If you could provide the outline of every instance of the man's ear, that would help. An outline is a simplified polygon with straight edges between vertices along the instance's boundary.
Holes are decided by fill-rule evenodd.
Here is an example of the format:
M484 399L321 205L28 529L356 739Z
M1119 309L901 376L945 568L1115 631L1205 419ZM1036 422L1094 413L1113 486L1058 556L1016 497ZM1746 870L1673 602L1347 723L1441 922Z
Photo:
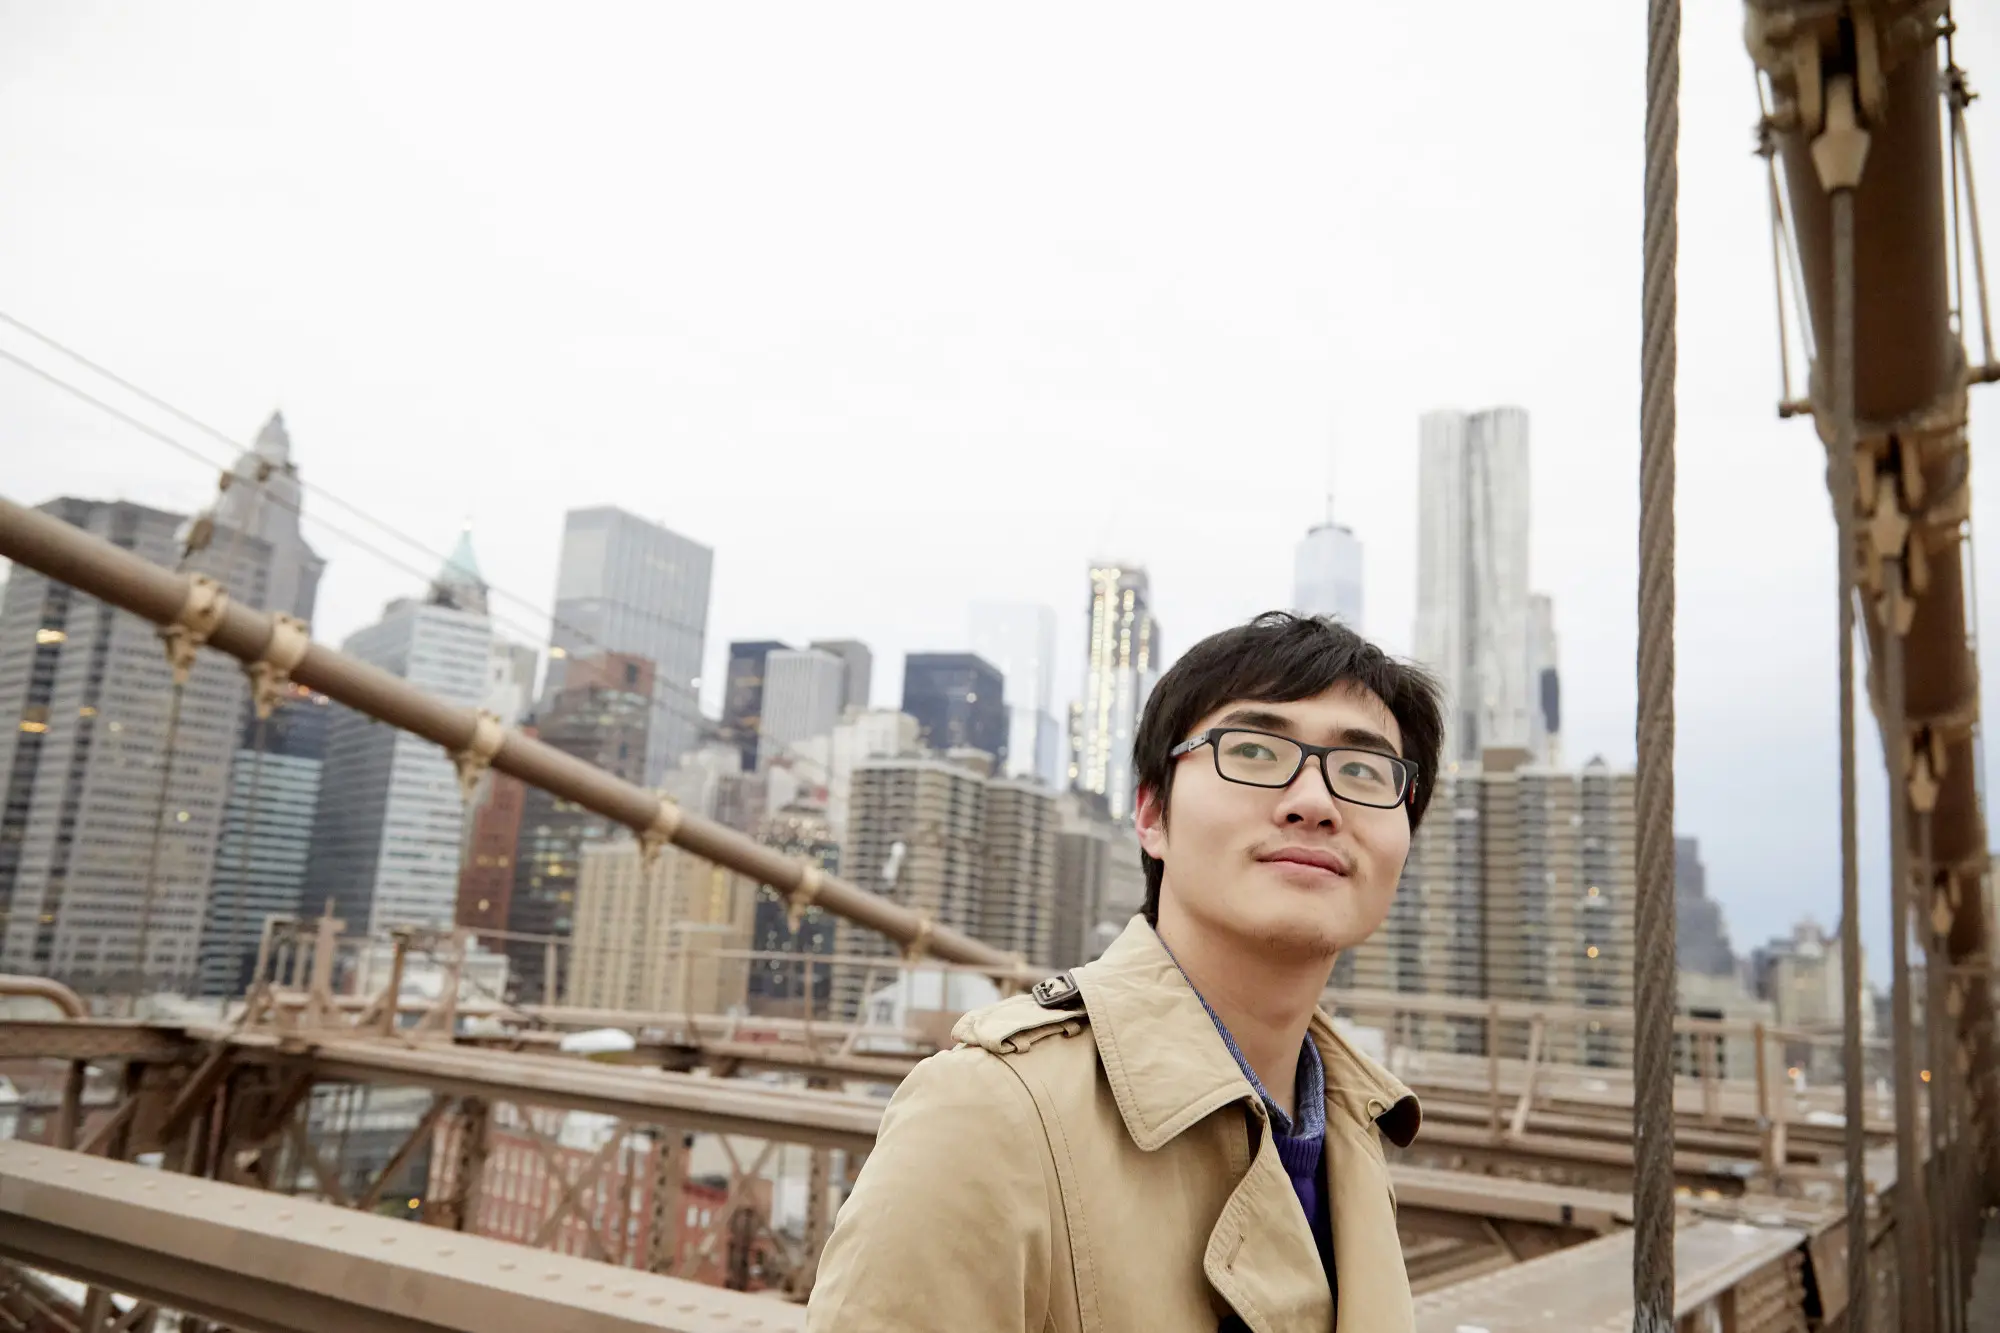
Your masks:
M1165 805L1158 790L1141 785L1138 792L1138 801L1135 811L1135 827L1143 852L1157 860L1164 860L1168 842Z

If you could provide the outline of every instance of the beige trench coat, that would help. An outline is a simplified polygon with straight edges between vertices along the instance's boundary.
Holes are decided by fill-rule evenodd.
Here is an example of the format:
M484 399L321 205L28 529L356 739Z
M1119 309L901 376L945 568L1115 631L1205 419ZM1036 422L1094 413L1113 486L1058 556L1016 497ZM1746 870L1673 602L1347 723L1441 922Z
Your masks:
M807 1318L813 1333L1112 1333L1210 1333L1243 1326L1257 1333L1329 1333L1335 1306L1307 1220L1272 1144L1265 1109L1189 985L1148 924L1136 917L1104 956L1060 981L964 1016L953 1033L958 1046L921 1062L901 1085L824 1251ZM1411 1333L1414 1319L1380 1136L1406 1147L1421 1119L1409 1089L1341 1038L1323 1013L1310 1026L1326 1069L1326 1167L1338 1294L1338 1333Z

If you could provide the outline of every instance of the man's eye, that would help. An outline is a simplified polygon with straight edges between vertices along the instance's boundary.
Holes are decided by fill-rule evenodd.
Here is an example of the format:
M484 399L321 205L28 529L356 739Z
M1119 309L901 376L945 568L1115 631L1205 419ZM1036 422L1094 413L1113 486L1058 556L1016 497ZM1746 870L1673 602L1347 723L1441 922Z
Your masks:
M1253 742L1240 742L1231 748L1230 753L1235 757L1257 760L1269 760L1275 758L1275 753L1267 746Z

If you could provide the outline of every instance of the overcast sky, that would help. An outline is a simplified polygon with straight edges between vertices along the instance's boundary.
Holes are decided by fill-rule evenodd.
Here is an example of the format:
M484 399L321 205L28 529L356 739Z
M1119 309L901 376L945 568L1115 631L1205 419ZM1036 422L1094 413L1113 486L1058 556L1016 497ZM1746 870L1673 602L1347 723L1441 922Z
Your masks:
M244 440L282 406L305 478L441 552L467 517L492 583L546 609L565 508L616 502L715 548L707 695L730 638L860 637L877 650L876 702L896 702L904 651L964 647L966 603L985 597L1047 602L1061 617L1060 698L1078 691L1087 562L1103 554L1146 564L1168 650L1289 598L1292 545L1322 513L1331 450L1337 513L1367 545L1367 631L1407 652L1414 609L1417 415L1428 408L1521 404L1533 414L1533 581L1556 598L1569 758L1632 762L1644 5L1381 5L1207 6L109 5L0 0L0 306ZM1762 168L1750 154L1756 105L1736 4L1686 6L1681 187L1679 828L1698 837L1739 950L1838 906L1831 527L1819 446L1804 422L1780 423ZM212 494L213 473L0 363L0 492L31 504L67 492L193 510ZM308 533L330 561L315 631L335 643L421 581L316 524ZM1874 955L1884 954L1882 782L1871 773L1864 843ZM1978 81L2000 81L2000 25L1967 25L1959 55ZM1973 108L1980 174L2000 183L2000 122ZM431 562L308 496L307 508L427 569ZM504 633L539 638L546 621L503 599ZM1976 448L1996 439L1992 390L1974 399ZM0 345L89 382L4 326Z

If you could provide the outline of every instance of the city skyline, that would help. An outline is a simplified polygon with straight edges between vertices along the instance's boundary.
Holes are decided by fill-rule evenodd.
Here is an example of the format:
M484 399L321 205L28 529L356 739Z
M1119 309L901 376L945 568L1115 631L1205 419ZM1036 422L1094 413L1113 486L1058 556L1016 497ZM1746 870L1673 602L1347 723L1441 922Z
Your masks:
M1398 652L1414 613L1411 418L1426 403L1523 401L1536 411L1534 569L1564 615L1564 753L1631 762L1638 266L1636 180L1642 67L1622 10L1527 15L1462 3L1440 11L1448 42L1405 31L1389 13L1293 13L1295 44L1162 22L1146 28L1113 131L1087 63L1130 54L1130 28L1091 19L1058 48L999 33L999 59L914 66L894 25L811 15L748 76L696 53L762 39L746 14L625 14L639 40L598 43L588 64L510 22L482 28L483 60L451 91L430 75L463 53L463 26L437 14L405 16L388 42L379 18L272 10L125 16L119 43L87 5L35 12L29 39L0 48L0 125L21 182L0 241L36 259L7 308L241 440L281 404L311 480L441 551L470 512L493 585L545 604L566 508L619 501L718 551L704 692L730 638L850 636L871 644L887 682L976 596L1059 607L1059 660L1078 660L1074 571L1108 549L1148 563L1171 657L1201 634L1287 602L1290 545L1318 513L1326 439L1343 440L1342 508L1368 542L1367 615ZM1759 770L1788 800L1756 810L1722 783L1682 780L1683 816L1748 939L1837 899L1830 522L1822 452L1808 424L1776 422L1768 261L1766 183L1743 138L1755 115L1735 12L1690 10L1685 18L1680 486L1687 532L1759 532L1766 542L1755 580L1732 543L1682 543L1679 739L1685 775ZM182 514L202 509L233 449L200 466L17 371L0 376L0 408L35 448L11 451L0 484L26 502L109 489ZM316 628L331 643L362 626L409 577L329 530L339 527L428 572L434 563L331 508L307 524L329 566ZM1885 839L1877 742L1862 729L1863 893L1881 900ZM1435 105L1386 119L1399 60L1503 114L1467 119ZM619 171L613 124L664 126L672 174ZM521 66L564 91L546 115L515 103L499 73ZM1350 79L1326 80L1313 53L1355 44L1386 54ZM1003 113L1008 63L1049 76L1050 99ZM2000 64L2000 33L1968 24L1958 50L1974 69ZM796 227L798 191L853 201L809 230ZM1224 80L1218 109L1182 106L1192 67ZM937 14L942 50L972 51L970 17ZM1394 206L1355 210L1345 182L1382 180ZM963 487L948 482L939 454L996 461ZM934 113L911 123L886 96L914 81ZM2000 178L2000 136L1973 136L1979 175ZM694 132L718 105L738 110L727 137ZM1342 170L1307 172L1338 126ZM904 168L913 152L934 160L939 177L919 188ZM157 201L156 225L131 233L132 198ZM1975 450L2000 440L1984 408L1972 417ZM1985 577L1981 620L2000 616L2000 578ZM1975 524L1994 522L2000 495L1977 490ZM1870 913L1871 957L1886 953L1885 913ZM7 345L55 371L63 364L13 335ZM1506 41L1526 63L1502 71L1488 53ZM1528 191L1536 209L1473 206ZM1041 206L1051 188L1075 201L1057 218ZM1058 718L1077 686L1058 672ZM783 483L745 489L747 467Z

